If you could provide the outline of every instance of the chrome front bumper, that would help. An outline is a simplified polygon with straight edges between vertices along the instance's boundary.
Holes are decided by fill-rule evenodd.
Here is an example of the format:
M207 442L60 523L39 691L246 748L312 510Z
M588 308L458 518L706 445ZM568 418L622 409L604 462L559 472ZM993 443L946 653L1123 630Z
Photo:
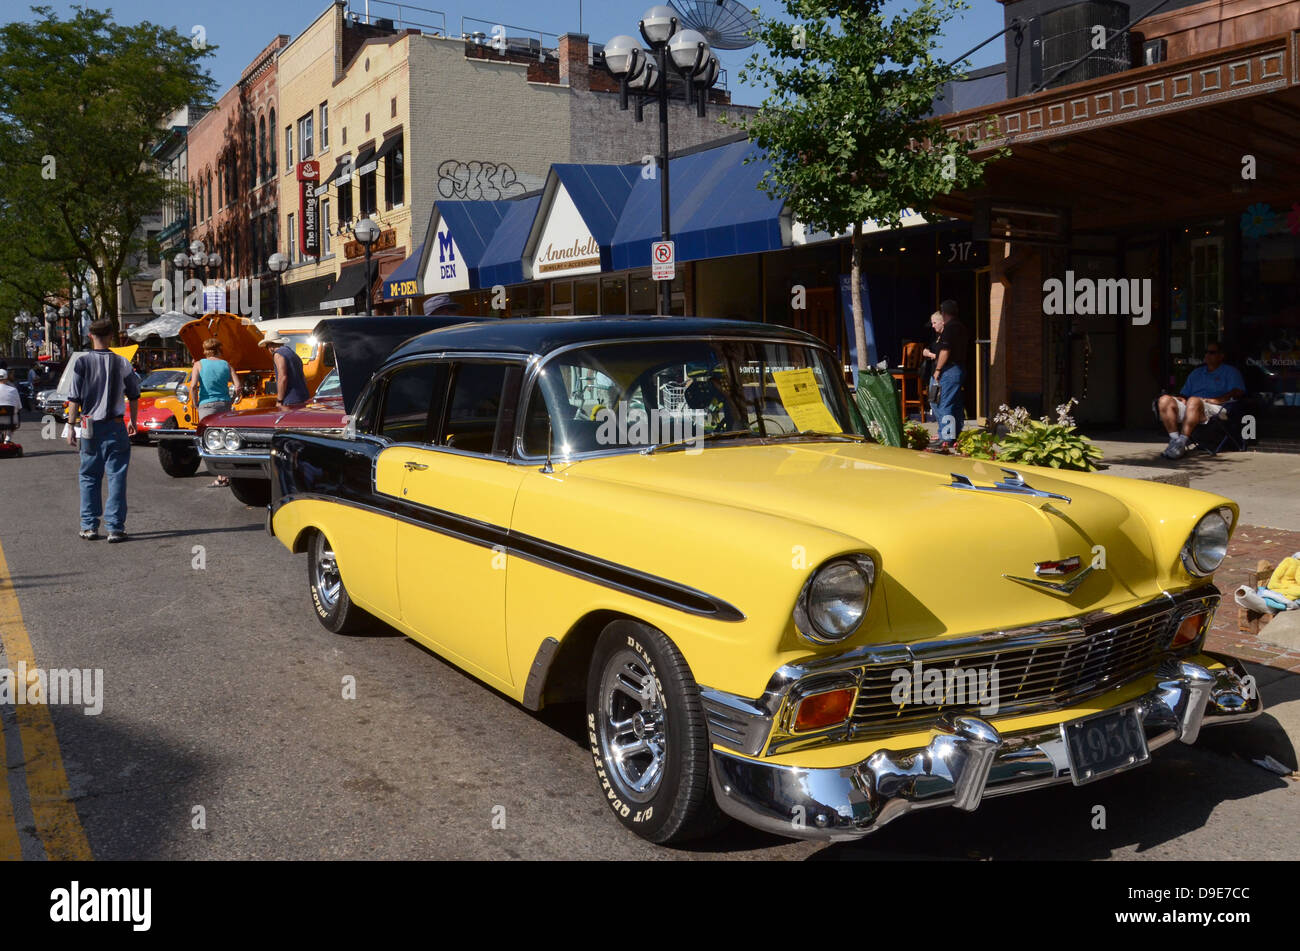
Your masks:
M1072 781L1060 724L1002 735L988 722L975 716L947 716L934 727L928 746L904 751L879 751L858 764L837 768L800 768L766 763L714 748L711 775L716 799L724 812L745 823L787 837L832 840L858 839L912 810L950 805L970 812L984 799ZM1203 725L1243 722L1258 716L1264 707L1241 665L1233 659L1215 657L1227 668L1213 671L1185 661L1163 672L1155 688L1121 706L1136 706L1149 749L1154 750L1176 740L1194 744Z
M211 453L201 447L199 452L209 472L215 475L223 475L236 478L270 479L270 453Z

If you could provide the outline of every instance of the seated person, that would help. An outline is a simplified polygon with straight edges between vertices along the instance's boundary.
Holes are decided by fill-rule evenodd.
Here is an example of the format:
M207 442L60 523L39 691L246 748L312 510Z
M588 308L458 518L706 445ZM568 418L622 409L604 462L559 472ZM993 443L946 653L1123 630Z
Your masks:
M1204 364L1193 370L1186 380L1179 396L1165 394L1159 398L1156 410L1169 436L1169 444L1161 454L1164 458L1177 459L1186 454L1189 438L1197 426L1211 419L1222 417L1226 419L1227 404L1245 395L1245 384L1241 374L1235 367L1224 363L1224 353L1221 343L1214 341L1207 346Z

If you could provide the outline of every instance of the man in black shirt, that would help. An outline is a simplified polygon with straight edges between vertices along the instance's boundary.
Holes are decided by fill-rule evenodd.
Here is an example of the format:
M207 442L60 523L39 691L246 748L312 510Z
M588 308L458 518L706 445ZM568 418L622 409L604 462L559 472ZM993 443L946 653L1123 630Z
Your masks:
M939 388L939 398L934 412L939 426L939 437L941 448L951 448L962 430L964 415L963 389L965 360L969 337L968 329L957 318L957 303L953 300L944 300L939 307L944 321L937 345L937 355L933 377Z

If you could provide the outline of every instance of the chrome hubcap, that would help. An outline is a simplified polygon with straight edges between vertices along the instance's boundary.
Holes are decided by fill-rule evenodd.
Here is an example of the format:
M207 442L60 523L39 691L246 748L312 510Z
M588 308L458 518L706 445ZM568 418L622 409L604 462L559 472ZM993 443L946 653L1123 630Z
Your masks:
M324 536L318 534L315 541L316 551L315 587L323 606L328 610L332 610L337 603L342 585L338 571L335 556Z
M621 794L636 802L645 802L654 796L662 779L667 755L666 711L654 679L645 662L636 652L625 649L617 654L607 666L601 682L600 740L603 757Z

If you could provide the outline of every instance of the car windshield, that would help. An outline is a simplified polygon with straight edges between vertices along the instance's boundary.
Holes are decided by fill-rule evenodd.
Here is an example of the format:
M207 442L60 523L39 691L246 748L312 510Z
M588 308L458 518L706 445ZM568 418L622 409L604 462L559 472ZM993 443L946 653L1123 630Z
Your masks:
M798 343L686 338L601 344L562 353L544 364L532 393L524 436L525 452L532 456L546 455L549 435L552 454L564 456L614 450L648 450L654 447L724 445L738 441L818 435L858 437L865 431L828 354L819 348Z
M184 381L187 375L186 371L180 370L154 370L146 375L140 382L141 389L158 389L171 387Z
M322 380L314 396L318 399L326 397L337 397L341 395L341 385L337 370L331 370Z

